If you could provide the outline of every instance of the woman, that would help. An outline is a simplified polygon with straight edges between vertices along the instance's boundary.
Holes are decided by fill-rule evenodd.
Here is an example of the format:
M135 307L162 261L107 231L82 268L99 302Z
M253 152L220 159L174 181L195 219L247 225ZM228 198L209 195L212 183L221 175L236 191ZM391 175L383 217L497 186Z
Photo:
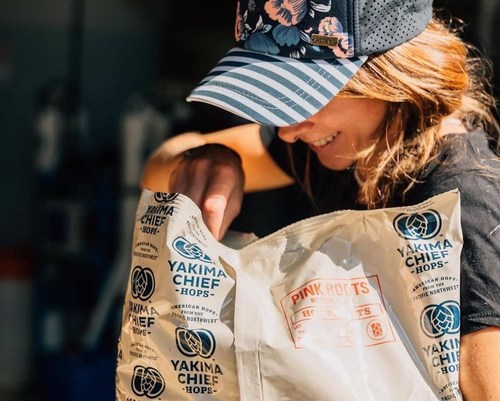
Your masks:
M320 18L318 32L328 31L334 40L328 44L355 64L348 67L355 71L336 95L332 92L329 99L315 111L308 110L298 117L293 113L310 106L292 107L284 115L281 108L275 112L261 100L250 103L265 89L271 97L277 90L291 102L299 90L291 94L280 87L280 79L276 76L276 86L255 83L255 92L245 90L250 81L243 83L248 103L228 100L227 90L236 86L235 93L239 95L237 74L229 70L230 77L215 95L207 89L207 80L192 93L191 100L208 101L259 123L246 125L208 134L186 133L166 141L151 158L145 168L142 186L153 190L185 193L201 207L207 227L220 239L240 210L244 192L276 188L298 182L302 184L316 213L345 209L364 209L415 204L435 195L457 187L461 193L464 249L462 258L460 384L465 401L500 400L500 222L500 162L498 156L498 127L491 112L495 103L488 91L487 64L449 28L434 18L398 43L385 39L382 51L367 52L366 62L356 43L352 52L351 38L340 26L341 20ZM273 49L267 40L269 31L277 44L283 44L281 33L286 32L288 48L292 37L290 27L298 27L300 18L306 18L299 8L272 8L277 2L257 2L260 9L251 0L244 11L238 9L237 38L240 47L259 51ZM423 11L429 11L431 2L420 2ZM218 78L226 62L210 76ZM303 54L313 50L306 44L300 48ZM252 13L266 19L253 23Z

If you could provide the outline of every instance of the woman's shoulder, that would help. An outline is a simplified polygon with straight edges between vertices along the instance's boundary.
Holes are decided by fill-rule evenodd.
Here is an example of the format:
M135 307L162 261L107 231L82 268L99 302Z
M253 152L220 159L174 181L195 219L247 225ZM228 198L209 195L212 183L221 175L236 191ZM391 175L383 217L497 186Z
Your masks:
M498 167L500 160L499 155L495 152L486 132L482 130L476 130L463 134L449 134L444 137L438 155L437 160L445 165L449 162L459 166L462 165L466 168L476 167L474 163L468 163L475 161L480 162L479 166L484 164Z
M494 150L485 132L481 130L477 130L463 134L449 134L444 137L436 156L424 170L420 178L424 180L428 180L435 177L441 180L447 177L459 174L477 174L481 175L490 171L495 171L500 172L500 157Z
M479 130L463 134L448 134L443 140L437 155L416 179L416 184L406 193L404 204L418 203L432 196L454 189L459 189L462 194L471 201L480 194L479 188L488 188L488 191L480 195L489 197L492 201L500 196L500 157L494 152L489 143L487 135L484 131Z

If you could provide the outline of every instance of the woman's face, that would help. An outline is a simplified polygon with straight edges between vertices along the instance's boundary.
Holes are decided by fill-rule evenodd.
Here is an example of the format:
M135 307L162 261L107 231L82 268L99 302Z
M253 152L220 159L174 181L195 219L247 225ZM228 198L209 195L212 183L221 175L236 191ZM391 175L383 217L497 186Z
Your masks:
M317 113L306 120L295 125L279 128L278 135L284 141L290 143L300 140L308 144L311 150L316 153L320 162L326 167L333 170L342 170L351 166L358 158L358 153L369 148L383 132L385 118L388 110L388 102L374 99L336 97Z

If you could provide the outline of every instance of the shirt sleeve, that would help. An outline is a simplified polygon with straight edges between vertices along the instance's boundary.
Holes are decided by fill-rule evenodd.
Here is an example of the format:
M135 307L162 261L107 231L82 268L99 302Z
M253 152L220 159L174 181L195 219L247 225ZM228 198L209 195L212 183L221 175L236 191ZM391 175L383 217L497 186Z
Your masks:
M482 142L465 140L458 144L454 142L452 152L457 154L457 146L461 147L460 156L453 161L442 159L436 162L437 167L425 178L425 182L417 187L410 202L416 203L443 192L454 189L460 190L461 214L461 222L464 241L461 257L461 333L466 334L490 326L500 326L500 159ZM489 169L485 169L485 164Z
M486 326L500 326L500 204L499 199L500 191L499 180L473 173L469 178L454 177L455 184L461 191L461 216L464 241L461 262L461 297L462 329L463 334L477 330Z

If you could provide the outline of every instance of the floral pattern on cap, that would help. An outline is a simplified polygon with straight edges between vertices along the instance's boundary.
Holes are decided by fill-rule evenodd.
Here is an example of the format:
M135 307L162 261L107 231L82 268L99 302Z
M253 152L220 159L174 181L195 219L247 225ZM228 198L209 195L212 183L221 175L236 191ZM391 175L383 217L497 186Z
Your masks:
M335 17L327 17L320 21L318 28L318 33L321 35L333 37L338 39L338 44L334 47L330 47L336 56L340 58L346 58L354 56L354 46L352 36L348 34L343 32L343 28L341 22Z
M264 8L270 18L277 21L282 25L286 26L297 25L303 19L307 12L307 0L268 0L265 5Z
M334 0L323 1L322 3L311 0L268 0L264 2L263 10L259 11L254 0L249 0L248 9L242 14L240 10L240 0L237 4L237 13L235 29L236 42L242 42L245 49L268 54L276 55L284 52L283 48L288 50L288 56L295 58L312 57L324 58L326 48L311 44L311 35L316 34L338 39L336 46L327 46L336 58L348 58L354 56L354 42L352 36L345 32L341 22L338 18L329 15ZM321 14L329 14L322 19Z

